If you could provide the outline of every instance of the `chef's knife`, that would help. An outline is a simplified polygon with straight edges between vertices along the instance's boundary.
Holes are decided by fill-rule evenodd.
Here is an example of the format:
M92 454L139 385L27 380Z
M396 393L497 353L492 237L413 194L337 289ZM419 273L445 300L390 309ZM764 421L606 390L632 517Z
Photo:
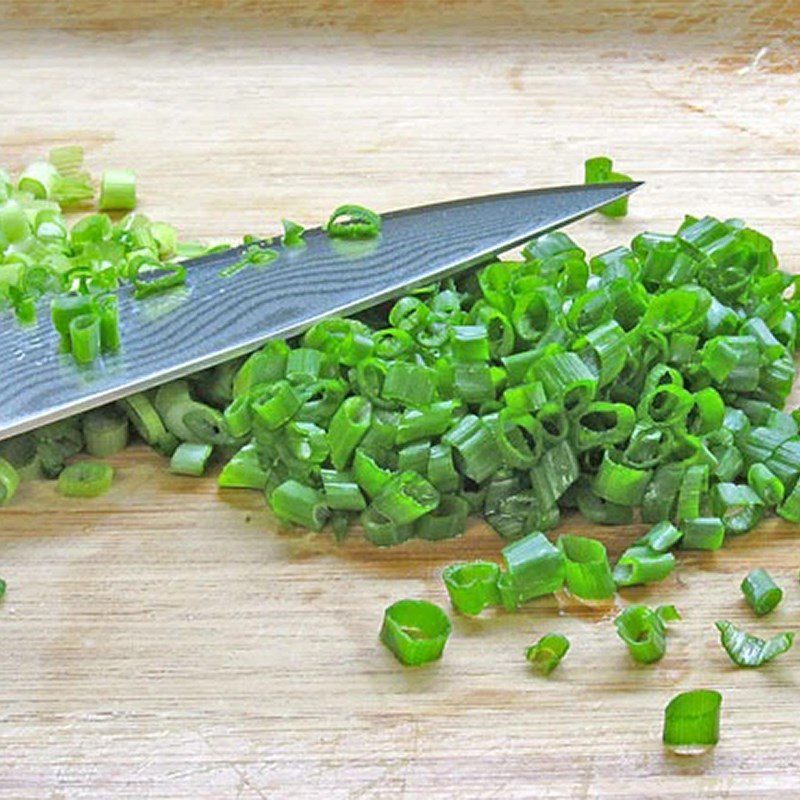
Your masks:
M385 213L380 237L358 242L331 239L320 228L306 233L304 247L278 248L278 258L264 267L251 266L225 278L219 273L241 257L241 247L186 262L188 275L185 286L141 300L134 300L129 288L120 290L119 305L122 345L119 352L88 365L78 365L70 355L59 353L58 340L46 306L39 307L38 321L32 326L20 326L9 319L0 320L0 440L253 351L269 339L294 335L326 316L350 314L401 293L405 289L442 279L532 238L576 220L638 188L638 182L558 187L485 196Z

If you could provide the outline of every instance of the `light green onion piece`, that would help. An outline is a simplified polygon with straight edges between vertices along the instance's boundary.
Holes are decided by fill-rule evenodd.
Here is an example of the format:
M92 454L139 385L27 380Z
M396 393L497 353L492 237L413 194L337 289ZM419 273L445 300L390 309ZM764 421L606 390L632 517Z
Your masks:
M103 172L101 179L99 203L99 209L105 211L109 210L124 211L135 209L136 204L136 177L133 171L125 169L108 169Z
M526 649L525 654L526 659L543 675L547 676L555 669L567 653L570 647L569 640L561 634L551 633L542 637L532 646Z
M793 646L794 634L790 632L778 634L767 640L762 639L747 633L726 620L719 620L715 624L720 634L720 640L723 647L732 661L739 667L759 667L786 652Z
M199 477L203 475L208 461L213 451L212 444L182 443L177 447L172 456L170 464L170 471L177 474Z
M89 461L79 461L64 468L58 476L58 491L65 496L86 498L99 496L106 493L111 487L114 476L114 469L109 465L101 462Z
M106 458L123 450L128 442L128 419L124 414L113 407L105 407L93 410L84 415L82 419L82 427L86 451L91 455L100 458Z

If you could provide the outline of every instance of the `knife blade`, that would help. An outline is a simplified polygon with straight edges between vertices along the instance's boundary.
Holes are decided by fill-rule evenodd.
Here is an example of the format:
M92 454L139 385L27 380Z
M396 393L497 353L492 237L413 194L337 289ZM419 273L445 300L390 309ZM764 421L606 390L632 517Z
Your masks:
M46 305L40 306L36 324L23 327L7 319L0 330L0 356L5 367L0 390L0 440L251 352L270 339L289 337L328 316L351 314L417 286L445 278L541 234L570 223L635 190L640 183L625 183L567 186L485 196L399 210L382 215L382 232L376 239L355 242L332 239L320 228L306 233L304 247L278 248L278 258L264 267L249 267L225 279L220 272L241 258L243 246L185 262L189 269L185 286L141 300L135 300L128 286L119 291L119 308L122 345L120 351L88 365L78 365L71 356L58 352L58 339Z

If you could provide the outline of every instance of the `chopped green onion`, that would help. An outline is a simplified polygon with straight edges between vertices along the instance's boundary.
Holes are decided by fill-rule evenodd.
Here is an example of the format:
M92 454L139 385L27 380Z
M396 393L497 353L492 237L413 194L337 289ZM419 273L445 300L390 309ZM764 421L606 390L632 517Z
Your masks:
M720 693L713 690L702 689L680 693L672 698L665 709L663 735L664 744L678 754L697 754L718 743L719 739L719 721L722 698Z
M666 553L679 542L683 535L681 531L679 530L667 520L665 520L655 525L642 537L634 544L641 546L645 546L658 553Z
M58 476L58 489L61 494L71 497L95 497L106 493L111 487L114 475L114 471L110 465L101 462L89 461L79 461L64 468Z
M134 299L143 299L181 285L185 283L186 277L186 267L181 264L163 264L158 262L138 261L132 270L130 278L134 288Z
M442 574L443 580L452 604L459 612L469 615L476 615L488 607L499 605L501 601L497 584L500 573L500 567L492 562L477 561L473 562L453 564L445 568Z
M331 451L331 459L334 467L339 470L345 469L349 463L353 452L370 427L372 408L368 400L360 397L351 397L343 402L331 420L328 435Z
M92 313L73 317L69 323L70 349L76 361L81 364L90 364L97 358L101 351L101 327L99 315Z
M566 574L566 561L563 551L550 543L544 534L535 532L506 546L502 552L506 568L506 579L501 586L501 594L504 588L514 607L528 600L557 591L563 585Z
M283 245L287 247L295 247L304 244L303 235L306 229L297 223L287 219L282 220L284 231L282 241Z
M99 209L104 210L132 210L136 204L136 177L133 171L125 169L108 169L102 173L100 188Z
M301 526L316 531L321 530L328 518L329 512L320 493L312 487L304 485L293 478L285 481L272 490L269 499L271 507L279 519L287 523Z
M103 458L113 455L123 450L128 442L128 418L113 407L104 407L88 412L82 419L82 427L86 452L93 456Z
M784 498L785 488L783 484L777 476L763 463L755 463L750 466L747 476L748 483L765 505L774 507L781 504Z
M569 641L564 635L552 633L542 637L532 646L526 649L525 654L526 659L543 675L547 676L555 669L567 653L570 647Z
M689 520L685 520L680 524L683 535L681 546L685 549L710 550L717 550L723 546L725 534L725 525L719 517L700 517Z
M331 215L325 227L327 234L333 238L356 239L362 239L375 238L381 231L381 218L377 213L358 205L350 204L338 207Z
M204 474L208 460L212 454L213 448L211 444L182 443L175 450L171 458L170 469L173 473L199 477Z
M762 616L772 611L782 600L783 592L775 583L766 570L760 568L752 571L744 578L741 584L741 590L747 602L757 615Z
M648 584L662 580L672 572L676 564L676 559L671 552L658 551L649 546L643 545L634 545L626 550L619 558L613 570L613 577L617 586L628 586Z
M719 483L714 488L712 494L712 503L714 511L724 523L726 532L737 535L747 532L755 527L763 514L763 503L757 493L747 485L738 485L730 483Z
M218 478L218 485L222 488L242 488L264 490L268 480L268 473L261 465L256 446L251 443L241 448L227 463L223 468Z
M358 485L350 474L324 468L321 472L326 505L332 510L351 511L362 511L366 506L366 502Z
M644 605L632 605L624 609L615 619L615 624L618 634L626 644L633 659L638 662L648 664L660 660L666 651L666 632L665 619L657 612Z
M573 595L584 599L595 600L610 598L615 594L616 586L609 564L605 546L596 539L572 535L561 535L556 543L564 555L565 563L565 580L567 588Z
M13 465L4 458L0 458L0 505L7 505L13 498L18 488L20 480L19 474Z
M388 480L374 500L372 506L375 511L398 526L410 523L435 509L438 505L440 498L439 492L426 480L418 474L412 471L400 472Z
M726 620L719 620L715 624L720 633L720 641L732 661L740 667L759 667L786 652L793 646L794 634L790 632L778 634L767 640L762 639L747 633Z
M422 600L401 600L386 608L379 638L401 663L410 666L418 666L439 659L442 654L452 629L451 623L444 611L436 605Z
M469 503L462 497L450 494L446 494L441 496L437 507L415 521L413 531L414 535L418 538L430 541L435 541L457 537L465 533L470 510Z
M593 485L593 490L597 495L605 500L622 505L633 506L640 505L646 488L653 474L648 470L636 469L614 461L607 450Z
M610 158L603 156L590 158L585 161L585 184L591 184L630 181L630 176L612 171L612 162ZM625 217L628 212L628 196L619 199L607 204L600 209L600 213L610 217Z

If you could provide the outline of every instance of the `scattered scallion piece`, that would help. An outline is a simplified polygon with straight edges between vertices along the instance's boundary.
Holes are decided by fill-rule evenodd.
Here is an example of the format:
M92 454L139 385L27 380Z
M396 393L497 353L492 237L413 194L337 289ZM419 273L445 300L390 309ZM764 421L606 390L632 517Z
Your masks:
M661 610L655 610L643 605L633 605L625 608L615 619L615 624L618 634L626 644L633 659L638 662L646 664L652 663L661 659L666 651L666 622L681 618L672 613Z
M450 620L442 609L428 601L407 599L396 602L386 609L379 638L401 663L410 666L418 666L440 658L452 629Z
M561 634L551 633L542 637L532 646L526 649L525 654L526 659L543 675L547 676L556 668L567 653L570 647L569 640Z
M586 159L585 166L585 183L589 184L631 181L630 176L612 171L612 160L604 155ZM608 217L623 217L627 215L628 209L628 197L623 197L608 204L599 210Z
M715 624L720 634L720 640L723 647L733 662L739 667L759 667L786 652L792 647L795 633L789 632L778 634L767 640L761 639L746 632L726 620L719 620Z
M744 578L741 584L741 590L748 604L758 616L762 616L774 610L783 598L783 591L775 583L766 570L760 568L752 571Z
M170 471L177 474L199 477L203 475L208 461L213 451L212 445L186 442L179 445L172 455L170 463Z
M493 562L478 561L473 562L453 564L445 568L442 574L443 580L452 604L459 612L469 615L477 615L487 607L499 605L501 601L497 584L501 569Z
M556 543L564 555L565 563L565 580L567 589L575 596L590 600L598 600L610 598L615 594L616 586L609 564L605 546L597 540L573 535L561 535Z
M302 225L287 219L282 220L284 231L282 241L283 245L287 247L295 247L304 243L303 236L305 229Z
M124 414L113 407L104 407L88 412L82 419L82 427L86 452L93 456L100 458L106 458L119 452L125 448L128 442L128 419Z
M108 169L103 172L100 184L99 210L130 211L136 207L136 177L133 171L125 169Z
M672 698L666 707L664 714L663 743L677 754L688 755L697 754L717 744L719 740L720 720L720 710L723 696L715 690L700 689L681 693Z
M110 465L95 461L79 461L64 468L58 476L58 489L61 494L70 497L95 497L106 493L111 487L114 476L114 470Z
M331 215L325 227L327 234L333 238L354 239L367 239L376 237L381 231L381 219L378 214L362 206L351 204L339 206Z
M0 505L6 505L12 500L18 488L20 481L20 477L15 467L4 458L0 458Z

